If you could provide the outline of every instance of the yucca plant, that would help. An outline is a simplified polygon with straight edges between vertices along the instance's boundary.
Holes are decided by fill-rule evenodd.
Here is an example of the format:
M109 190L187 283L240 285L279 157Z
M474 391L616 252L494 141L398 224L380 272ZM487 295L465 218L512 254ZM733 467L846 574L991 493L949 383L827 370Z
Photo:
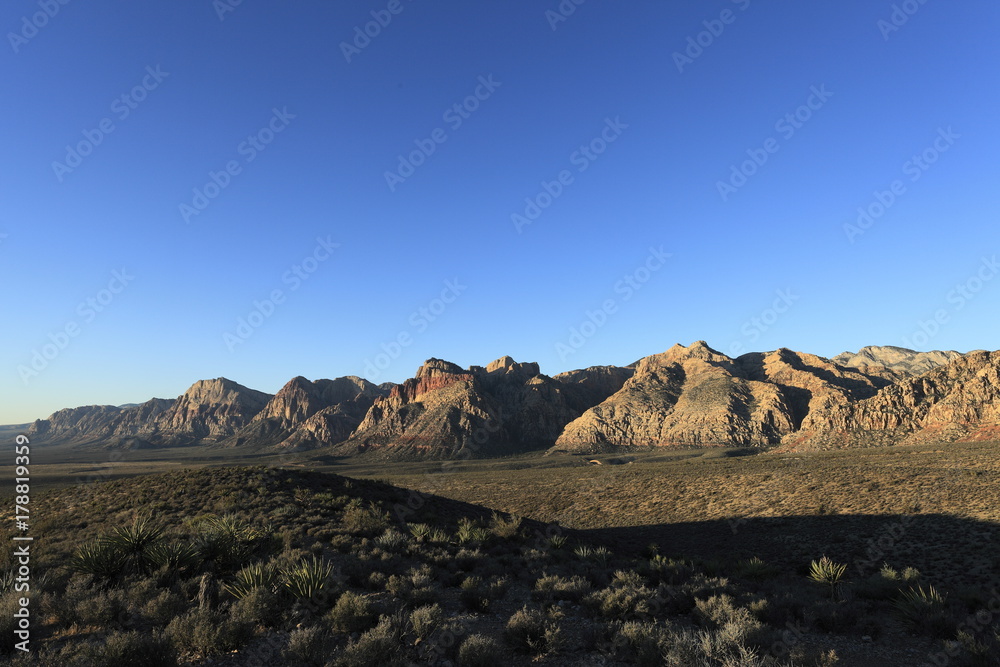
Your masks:
M739 576L747 579L754 580L765 579L774 576L777 572L775 568L769 565L760 558L755 556L739 563L737 568Z
M78 548L70 560L70 567L77 572L91 575L97 579L110 579L119 575L123 569L124 561L123 555L105 541L99 539L90 542Z
M214 515L203 522L200 535L196 538L196 546L202 560L224 570L234 569L262 552L263 548L267 545L271 532L269 528L258 528L234 515L229 514L219 517Z
M836 563L824 555L820 560L811 562L810 567L810 573L808 577L812 581L829 586L831 591L831 600L835 600L837 587L840 583L847 568L846 564L840 564Z
M151 550L160 543L163 535L163 528L156 525L147 517L138 517L131 526L120 526L113 529L110 535L103 538L104 543L119 554L122 560L122 567L126 572L146 574L156 565L150 556Z
M490 532L468 517L464 517L459 520L455 537L458 544L463 545L473 543L481 543L487 541L490 535Z
M321 594L328 594L335 587L333 563L312 555L309 559L301 561L295 565L282 570L281 574L284 588L292 597L299 600L312 599Z
M577 556L583 559L592 561L602 566L606 566L611 556L611 552L605 546L593 547L586 545L578 545L574 551Z
M194 569L201 561L198 549L193 544L157 542L147 549L147 556L150 562L157 568L167 567L171 570L179 572Z
M562 549L567 545L568 539L565 535L559 534L549 536L548 541L548 546L553 549Z
M238 599L242 599L256 589L263 589L274 593L278 586L278 571L271 563L266 564L259 562L242 567L236 574L233 581L225 584L224 589Z
M892 603L903 624L913 631L942 638L952 635L953 628L947 616L945 608L946 597L940 593L932 586L928 586L926 591L921 585L901 592L901 597Z
M420 523L416 524L412 524L408 526L410 532L417 542L424 542L428 540L431 534L432 530L428 524Z

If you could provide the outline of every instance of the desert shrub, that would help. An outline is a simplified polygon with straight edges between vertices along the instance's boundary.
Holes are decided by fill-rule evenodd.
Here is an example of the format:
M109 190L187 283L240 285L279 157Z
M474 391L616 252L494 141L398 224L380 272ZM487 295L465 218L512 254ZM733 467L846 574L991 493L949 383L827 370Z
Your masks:
M467 609L479 613L484 613L489 609L490 602L481 578L477 576L468 576L460 583L460 599Z
M669 634L665 628L654 623L646 622L629 621L621 625L614 640L616 651L622 658L635 661L638 665L645 667L656 667L662 664L662 652L669 642Z
M149 546L147 550L147 558L154 568L165 568L170 572L179 574L191 572L200 564L201 560L197 547L193 544L178 542L158 542Z
M384 550L394 552L401 550L408 542L406 535L393 528L389 528L381 535L375 539L375 543Z
M597 564L602 567L606 566L611 557L611 553L607 548L602 546L598 547L594 547L587 545L579 545L574 550L574 554L580 558Z
M161 590L158 594L148 600L142 607L141 611L143 616L151 623L156 626L165 626L174 618L182 614L187 609L188 605L186 601L176 593L170 590Z
M747 560L744 560L738 563L736 569L736 576L746 579L757 581L773 578L779 574L780 570L768 564L758 557L753 557Z
M358 639L349 643L334 662L337 667L392 667L405 664L404 639L402 630L392 617L383 616L377 626L361 635Z
M487 584L478 576L468 576L460 583L460 599L468 610L480 613L486 613L493 602L503 598L509 585L509 580L505 577L497 578Z
M293 630L290 634L288 645L283 654L285 661L291 663L299 663L312 666L321 667L326 664L327 657L333 645L333 640L328 632L316 626Z
M73 612L76 622L86 626L92 626L107 628L124 625L130 620L129 605L124 591L117 589L97 589L92 591L90 595L85 595L74 604Z
M813 581L828 586L830 589L831 600L835 600L837 596L837 588L841 581L846 571L846 564L839 564L834 562L824 555L819 561L815 560L810 563L810 571L808 578Z
M408 528L411 534L418 543L423 543L429 541L429 537L433 529L426 523L408 524Z
M275 624L279 621L282 608L281 600L273 591L262 587L250 589L243 597L236 600L230 608L230 616L234 621L251 626L270 626Z
M566 600L578 602L591 591L591 583L581 576L563 577L556 575L544 575L535 582L533 593L535 598L550 602L560 600Z
M901 596L893 603L896 612L904 626L913 632L942 639L954 637L956 625L945 606L946 598L931 585L925 590L921 585L901 592Z
M505 519L500 513L494 512L491 517L490 530L494 536L502 540L508 541L516 539L519 535L523 519L515 514Z
M550 549L557 550L564 549L568 543L568 537L561 534L550 535L547 541L547 544Z
M481 544L487 541L491 535L490 531L483 527L477 522L467 517L462 517L458 523L455 538L459 545Z
M228 514L221 516L212 516L202 521L201 530L195 541L195 546L201 559L210 566L223 571L230 571L253 559L273 550L276 544L272 537L273 533L269 527L258 528L232 514Z
M218 655L238 649L251 637L252 629L249 625L235 620L224 614L213 610L196 608L184 615L176 618L167 625L166 632L175 646L180 650L192 652L205 656Z
M70 560L70 567L77 572L91 575L97 579L107 580L118 576L121 572L124 562L124 556L110 544L103 540L98 539L83 545L76 550Z
M325 596L330 596L337 587L337 583L334 576L335 571L332 563L312 555L310 558L301 561L295 565L282 569L280 574L283 588L290 596L297 600L317 600Z
M334 606L327 614L324 619L335 632L348 634L369 629L375 621L375 615L370 600L366 597L350 591L346 591L338 599Z
M458 654L460 667L495 667L505 664L500 654L501 650L500 646L493 638L479 634L471 634L460 646Z
M163 528L153 523L148 517L139 517L129 526L116 526L109 535L102 539L103 543L120 555L122 570L126 573L139 573L146 574L156 566L153 556L154 549L159 545L163 537Z
M542 611L525 606L510 617L505 627L505 636L516 651L540 655L557 652L562 644L561 632L557 622L548 618Z
M679 584L688 579L693 574L693 567L687 561L671 559L660 555L653 555L649 560L648 565L648 569L651 576L655 579L668 584L675 585Z
M594 592L587 596L583 601L587 606L603 617L609 620L639 620L648 618L661 608L657 592L641 584L641 579L626 575L617 578L611 586Z
M145 633L131 631L129 632L113 632L108 635L102 645L95 649L91 657L95 665L101 664L119 667L173 667L178 664L177 653L169 639L159 632Z
M344 509L342 515L343 527L352 533L359 534L374 535L383 531L390 526L390 517L389 513L374 506L365 507L359 499L353 499Z
M258 562L243 567L235 574L232 581L224 584L224 589L238 599L242 599L256 589L263 589L273 594L277 590L279 579L279 573L276 567L271 563Z
M414 634L421 640L426 640L435 630L441 626L444 620L444 614L442 609L439 604L433 604L420 607L414 610L410 615L410 621Z

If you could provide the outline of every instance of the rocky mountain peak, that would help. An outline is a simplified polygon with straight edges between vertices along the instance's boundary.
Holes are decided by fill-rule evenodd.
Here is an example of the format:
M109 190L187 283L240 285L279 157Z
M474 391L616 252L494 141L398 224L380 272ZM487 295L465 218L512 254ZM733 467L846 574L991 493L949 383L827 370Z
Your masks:
M443 360L435 358L431 358L424 362L418 370L415 377L417 379L421 379L430 378L442 375L447 375L462 374L466 372L459 366L453 363Z

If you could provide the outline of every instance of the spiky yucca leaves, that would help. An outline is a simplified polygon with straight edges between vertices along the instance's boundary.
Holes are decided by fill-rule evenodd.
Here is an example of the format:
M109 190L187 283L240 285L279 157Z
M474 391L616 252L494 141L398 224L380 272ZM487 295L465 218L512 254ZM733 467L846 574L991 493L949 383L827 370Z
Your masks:
M408 526L410 532L417 542L422 543L428 540L432 530L428 524L422 523L415 524L412 524Z
M223 588L238 599L243 599L256 589L263 589L274 593L278 589L279 571L270 563L259 562L242 567L236 574L233 581L225 584Z
M582 559L591 561L601 566L606 566L611 557L611 551L603 546L593 547L586 545L579 545L574 549L574 553Z
M122 572L124 559L120 553L105 541L101 539L97 539L85 544L76 550L70 561L70 567L77 572L91 575L96 579L106 580L117 576Z
M199 553L205 562L214 564L219 570L233 570L249 560L254 556L262 554L270 545L271 530L267 527L259 528L232 514L228 514L220 517L212 516L203 522L202 531L196 542Z
M812 581L829 586L831 590L831 599L835 600L837 587L846 571L846 564L840 564L836 563L824 555L820 560L811 562L810 567L810 573L807 577Z
M200 564L201 560L199 552L195 545L184 543L177 543L157 542L148 548L147 555L150 562L157 568L165 567L176 572L180 572L192 570Z
M464 517L459 520L457 530L455 536L457 542L461 545L486 542L491 535L490 531L483 527L468 517Z
M104 538L105 543L118 552L122 558L122 565L125 572L132 573L147 574L156 565L151 557L151 550L162 541L163 533L162 527L157 525L148 517L138 517L131 526L119 526L113 529L110 535Z
M311 557L281 571L281 575L284 589L294 598L300 600L310 600L321 596L328 596L337 585L334 576L334 566L330 562L312 555Z
M901 591L901 597L893 602L896 611L904 625L912 631L941 638L951 637L954 630L954 624L950 621L945 607L946 597L940 593L932 586L928 586L926 590L919 585L915 588L911 587L905 591Z

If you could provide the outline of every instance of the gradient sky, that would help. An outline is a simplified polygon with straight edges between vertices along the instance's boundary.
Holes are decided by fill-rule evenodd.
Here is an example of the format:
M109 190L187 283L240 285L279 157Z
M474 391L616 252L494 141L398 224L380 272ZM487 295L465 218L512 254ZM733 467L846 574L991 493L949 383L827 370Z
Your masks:
M442 2L161 2L8 0L0 10L0 71L8 99L0 111L4 138L0 174L0 263L4 308L1 423L22 423L73 405L125 403L178 395L197 379L221 376L272 393L292 377L366 376L377 381L402 381L428 357L481 365L503 355L538 363L547 374L598 364L621 364L702 338L724 353L788 347L827 356L873 344L935 349L996 349L1000 282L997 270L1000 125L997 121L1000 5L989 1L901 3L916 13L895 15L892 2L635 1L621 4L588 0L563 17L557 1ZM401 182L385 178L420 142L435 150ZM558 193L529 225L514 222L545 189ZM745 182L722 195L718 186L755 155ZM345 51L372 16L372 37ZM852 232L862 206L880 214ZM213 172L225 186L198 200Z

